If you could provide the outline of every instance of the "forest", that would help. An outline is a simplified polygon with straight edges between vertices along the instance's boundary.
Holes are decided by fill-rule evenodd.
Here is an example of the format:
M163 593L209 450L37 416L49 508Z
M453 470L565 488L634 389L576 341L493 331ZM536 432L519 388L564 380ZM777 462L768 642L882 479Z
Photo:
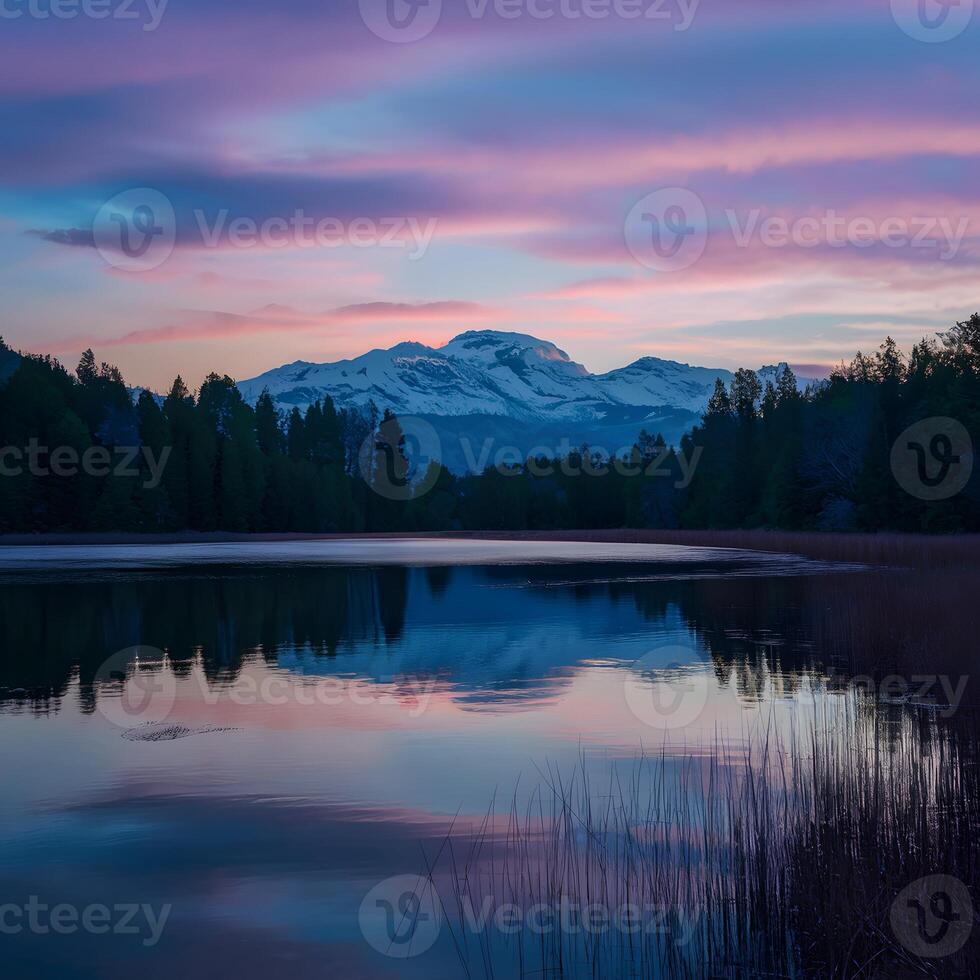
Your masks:
M0 532L125 531L339 532L641 528L777 528L789 530L950 533L980 531L980 478L973 470L973 444L980 434L980 314L903 353L890 337L874 352L841 364L826 381L801 392L790 369L764 388L754 371L739 370L728 388L719 379L700 424L673 447L655 433L640 431L632 448L614 459L586 445L558 459L529 458L458 476L430 459L420 468L413 453L411 433L388 408L339 409L328 399L302 411L281 412L265 392L253 406L245 402L232 379L212 372L195 393L178 377L164 397L129 389L118 369L86 351L73 373L52 357L13 351L0 340Z

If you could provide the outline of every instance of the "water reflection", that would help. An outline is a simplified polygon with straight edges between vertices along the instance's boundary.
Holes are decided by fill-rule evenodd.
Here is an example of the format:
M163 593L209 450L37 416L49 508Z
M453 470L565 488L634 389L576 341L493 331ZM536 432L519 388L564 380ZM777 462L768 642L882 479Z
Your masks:
M812 720L834 714L837 732L865 729L864 755L929 760L930 779L947 781L944 741L963 720L974 691L961 690L961 710L949 719L918 690L903 697L865 697L852 688L855 673L878 679L894 671L973 676L978 625L973 583L963 576L878 569L846 570L788 559L702 553L647 562L479 565L245 564L32 572L29 578L9 571L0 592L0 761L8 787L0 802L0 887L4 896L77 903L133 901L174 906L167 930L156 948L80 934L55 945L36 935L17 936L5 962L13 975L99 978L137 971L146 976L324 976L459 976L460 961L448 935L428 955L395 963L363 941L357 913L364 894L390 876L417 874L426 860L446 867L448 832L480 845L481 868L507 850L507 826L483 820L494 792L580 770L604 788L619 778L628 786L638 752L648 754L644 777L665 794L708 784L712 765L726 770L770 734L790 746ZM134 677L165 680L166 711L150 718L112 715ZM672 695L686 686L704 699L693 718L663 712ZM105 671L106 658L134 647L155 648L156 656L127 651L118 670ZM692 848L697 834L689 827L674 830Z
M206 572L184 568L138 574L121 572L67 581L61 576L8 580L0 591L0 706L42 713L56 710L72 684L77 684L84 711L94 711L96 671L112 653L140 644L166 651L171 669L181 678L199 666L211 683L234 683L247 660L298 674L348 673L382 682L398 676L441 679L461 703L489 705L557 697L575 669L604 660L628 665L666 644L687 646L691 661L710 663L720 686L732 684L746 702L795 694L805 673L821 672L831 689L844 689L854 674L881 674L904 652L918 668L926 651L933 671L972 675L973 655L962 639L977 634L977 603L966 600L972 585L963 576L915 575L895 569L812 574L735 577L706 562L683 568L667 565L642 578L618 565L463 567L293 567L277 569L229 566Z

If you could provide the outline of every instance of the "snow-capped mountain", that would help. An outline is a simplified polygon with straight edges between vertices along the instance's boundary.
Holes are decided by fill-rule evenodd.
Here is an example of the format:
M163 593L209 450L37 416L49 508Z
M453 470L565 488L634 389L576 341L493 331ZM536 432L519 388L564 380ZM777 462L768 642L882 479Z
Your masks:
M555 346L524 335L486 332L462 334L443 348L435 349L416 343L402 343L388 350L375 350L351 360L328 364L294 363L239 384L245 398L252 401L266 388L281 407L302 407L328 393L339 407L364 406L371 400L380 408L390 408L398 414L455 416L481 414L526 419L595 417L590 403L603 401L592 375Z
M389 408L399 414L448 416L493 415L533 421L599 420L624 407L669 407L698 413L704 409L717 377L729 384L733 374L725 369L702 368L646 356L629 366L596 376L553 344L527 335L492 331L472 331L460 335L438 350L418 343L401 343L388 350L374 350L351 360L322 364L298 361L238 384L243 396L253 403L265 388L281 408L304 407L328 394L339 407L365 406L372 400L380 409ZM762 381L777 378L782 365L761 370Z
M286 410L305 407L328 394L339 408L365 407L372 401L379 410L389 408L398 415L424 417L442 432L466 433L481 442L485 431L495 440L520 445L533 440L551 442L559 433L574 444L586 441L598 446L634 438L641 428L662 432L668 440L677 441L704 409L718 377L728 385L733 377L729 370L698 367L647 356L628 366L602 375L592 374L555 345L524 334L472 330L458 336L439 349L416 343L401 343L388 350L375 350L353 359L323 364L297 361L238 384L244 398L253 403L266 388L278 406ZM775 381L783 367L762 368L759 379Z

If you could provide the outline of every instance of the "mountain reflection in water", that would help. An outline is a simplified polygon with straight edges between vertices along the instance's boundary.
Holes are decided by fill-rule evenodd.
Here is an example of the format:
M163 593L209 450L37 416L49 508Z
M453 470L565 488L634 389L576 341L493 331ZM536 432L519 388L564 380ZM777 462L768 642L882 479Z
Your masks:
M339 976L460 976L460 961L448 938L425 956L395 962L365 943L358 924L358 903L378 881L420 872L420 855L445 858L445 835L480 826L495 791L508 796L523 781L583 767L598 784L643 756L675 788L697 767L732 762L765 729L788 741L812 719L843 704L848 718L874 711L876 745L898 752L911 735L926 753L946 721L938 687L916 707L916 692L886 701L855 695L854 674L874 678L906 657L905 668L971 676L976 653L962 639L980 635L970 584L960 575L846 566L754 553L673 548L599 553L511 551L505 564L460 563L452 549L414 551L404 543L395 553L415 560L378 563L376 551L362 552L357 563L319 562L308 548L225 552L222 563L179 562L171 549L139 560L105 553L19 566L11 551L0 565L3 646L0 650L0 756L9 786L0 805L0 883L3 895L46 895L52 904L127 901L173 905L170 920L157 947L81 934L54 945L26 935L6 944L11 975L101 977L136 969L146 976L270 976L287 964L292 977ZM656 727L629 698L633 692L688 686L704 695L696 715L680 728ZM166 681L172 700L164 717L125 719L116 708L133 672ZM502 845L491 823L483 858ZM970 679L961 704L975 701ZM103 665L125 650L109 675Z

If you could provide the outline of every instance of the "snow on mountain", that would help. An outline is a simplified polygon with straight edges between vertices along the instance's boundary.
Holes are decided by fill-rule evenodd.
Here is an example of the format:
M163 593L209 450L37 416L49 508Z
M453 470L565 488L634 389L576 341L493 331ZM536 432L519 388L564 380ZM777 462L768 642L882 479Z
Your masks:
M574 443L629 440L645 427L675 441L694 424L706 405L718 377L729 385L733 375L729 370L696 367L649 356L603 375L594 375L553 344L527 335L486 330L465 332L437 350L418 343L401 343L388 350L373 350L357 358L324 365L298 361L238 384L244 398L253 403L266 388L281 409L302 409L328 394L339 408L365 407L372 401L379 410L389 408L401 416L421 416L433 423L441 435L466 431L473 440L484 434L518 444L567 437ZM776 380L784 365L762 369L760 380Z
M592 375L553 345L524 335L488 332L463 333L440 350L415 343L402 343L388 350L375 350L354 359L328 364L295 362L238 385L245 398L253 402L265 387L282 408L303 407L327 393L339 407L364 406L373 400L379 408L389 408L400 414L454 416L480 414L529 419L595 417L595 412L584 405L603 401Z
M766 365L756 371L758 377L764 388L769 381L777 387L778 381L784 370L788 366L786 362L781 362L776 365ZM825 383L825 379L797 376L797 389L802 392L808 387L812 385L820 386Z
M645 357L623 368L615 370L599 377L604 389L611 398L622 404L633 405L667 405L697 412L704 410L718 377L728 386L733 376L732 372L722 369L701 368L653 357Z
M325 364L295 362L238 384L245 398L253 403L266 387L281 408L304 407L328 394L339 407L366 406L370 401L401 414L445 416L489 415L529 421L600 420L624 408L667 407L695 412L703 411L717 378L729 383L733 374L727 370L697 367L651 357L602 375L594 375L553 344L527 335L492 331L473 331L461 334L437 350L418 343L402 343L388 350L374 350L354 359ZM774 379L781 367L765 369Z

